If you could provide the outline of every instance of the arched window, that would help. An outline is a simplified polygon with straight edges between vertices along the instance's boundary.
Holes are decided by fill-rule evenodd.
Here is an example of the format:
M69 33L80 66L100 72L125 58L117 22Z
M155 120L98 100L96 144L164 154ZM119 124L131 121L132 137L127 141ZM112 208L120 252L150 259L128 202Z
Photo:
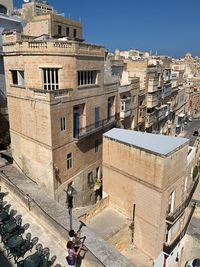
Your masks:
M5 6L1 5L0 6L0 14L7 14L7 8Z

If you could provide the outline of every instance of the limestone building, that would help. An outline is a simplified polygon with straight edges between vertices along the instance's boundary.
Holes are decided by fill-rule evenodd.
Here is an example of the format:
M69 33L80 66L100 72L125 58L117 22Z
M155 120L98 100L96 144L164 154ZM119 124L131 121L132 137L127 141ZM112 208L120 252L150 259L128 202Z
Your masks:
M75 205L84 205L95 202L94 184L96 179L101 177L102 153L102 134L115 125L118 119L118 90L117 83L104 83L104 67L105 49L101 46L88 44L81 41L82 35L82 27L80 23L67 20L60 16L56 15L56 21L45 21L51 29L60 29L57 24L58 18L62 23L61 28L67 30L61 34L66 36L68 25L80 25L77 29L77 38L72 36L71 40L59 38L48 32L44 32L47 38L41 38L42 31L38 33L39 38L32 36L30 28L29 36L11 31L5 32L3 49L7 88L12 152L15 162L22 171L42 186L46 188L46 192L62 203L66 200L64 191L71 182L78 193L74 200ZM51 16L41 14L34 21ZM33 35L37 35L34 29ZM76 28L72 30L73 34Z
M190 202L198 183L198 175L193 175L193 168L195 164L196 149L189 146L189 140L182 138L138 132L115 128L104 134L103 147L103 170L104 176L103 191L104 197L108 196L111 205L123 213L131 223L132 235L132 240L134 245L153 260L155 267L168 266L172 266L178 261L181 267L181 257L184 246L184 237L191 219L195 206Z
M13 1L11 0L0 0L0 144L5 145L9 144L8 143L8 138L6 141L5 136L8 136L9 126L8 120L7 103L5 77L3 60L2 41L2 35L4 30L7 29L14 29L18 31L22 31L22 22L20 18L12 15L13 9Z

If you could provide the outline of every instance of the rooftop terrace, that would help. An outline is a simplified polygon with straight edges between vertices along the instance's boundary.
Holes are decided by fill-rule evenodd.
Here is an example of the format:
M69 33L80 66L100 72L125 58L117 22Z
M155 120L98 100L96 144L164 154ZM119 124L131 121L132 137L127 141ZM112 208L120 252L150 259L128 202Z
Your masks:
M57 39L41 40L34 40L33 37L28 38L28 36L24 36L20 33L15 31L8 31L4 33L3 40L3 53L10 53L14 54L18 53L23 54L45 54L45 55L49 54L66 55L64 54L71 55L86 55L99 57L104 57L105 48L102 46L75 41L65 41Z

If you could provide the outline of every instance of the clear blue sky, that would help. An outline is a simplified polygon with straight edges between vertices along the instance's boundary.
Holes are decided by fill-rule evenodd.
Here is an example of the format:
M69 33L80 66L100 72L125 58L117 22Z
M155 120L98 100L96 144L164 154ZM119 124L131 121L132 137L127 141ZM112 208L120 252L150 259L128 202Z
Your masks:
M73 19L82 21L84 38L88 42L101 44L110 50L114 50L115 48L124 49L137 48L143 50L151 51L176 56L182 56L185 52L189 51L196 55L200 56L200 0L123 0L98 0L48 0L49 4L53 5L60 13L64 12L66 17L70 16ZM22 0L14 0L15 5L21 6Z

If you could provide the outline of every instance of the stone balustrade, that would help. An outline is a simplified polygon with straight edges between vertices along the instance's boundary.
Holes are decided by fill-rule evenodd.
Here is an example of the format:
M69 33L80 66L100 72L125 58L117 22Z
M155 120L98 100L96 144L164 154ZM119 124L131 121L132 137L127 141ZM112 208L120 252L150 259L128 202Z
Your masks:
M18 53L16 52L25 53L33 53L38 54L36 53L55 54L75 54L92 55L97 56L104 57L104 53L105 51L104 47L96 45L92 45L84 43L72 41L61 41L57 40L39 41L33 41L35 40L27 41L23 41L23 39L20 40L16 38L12 38L8 37L10 38L4 38L3 51L5 53Z

